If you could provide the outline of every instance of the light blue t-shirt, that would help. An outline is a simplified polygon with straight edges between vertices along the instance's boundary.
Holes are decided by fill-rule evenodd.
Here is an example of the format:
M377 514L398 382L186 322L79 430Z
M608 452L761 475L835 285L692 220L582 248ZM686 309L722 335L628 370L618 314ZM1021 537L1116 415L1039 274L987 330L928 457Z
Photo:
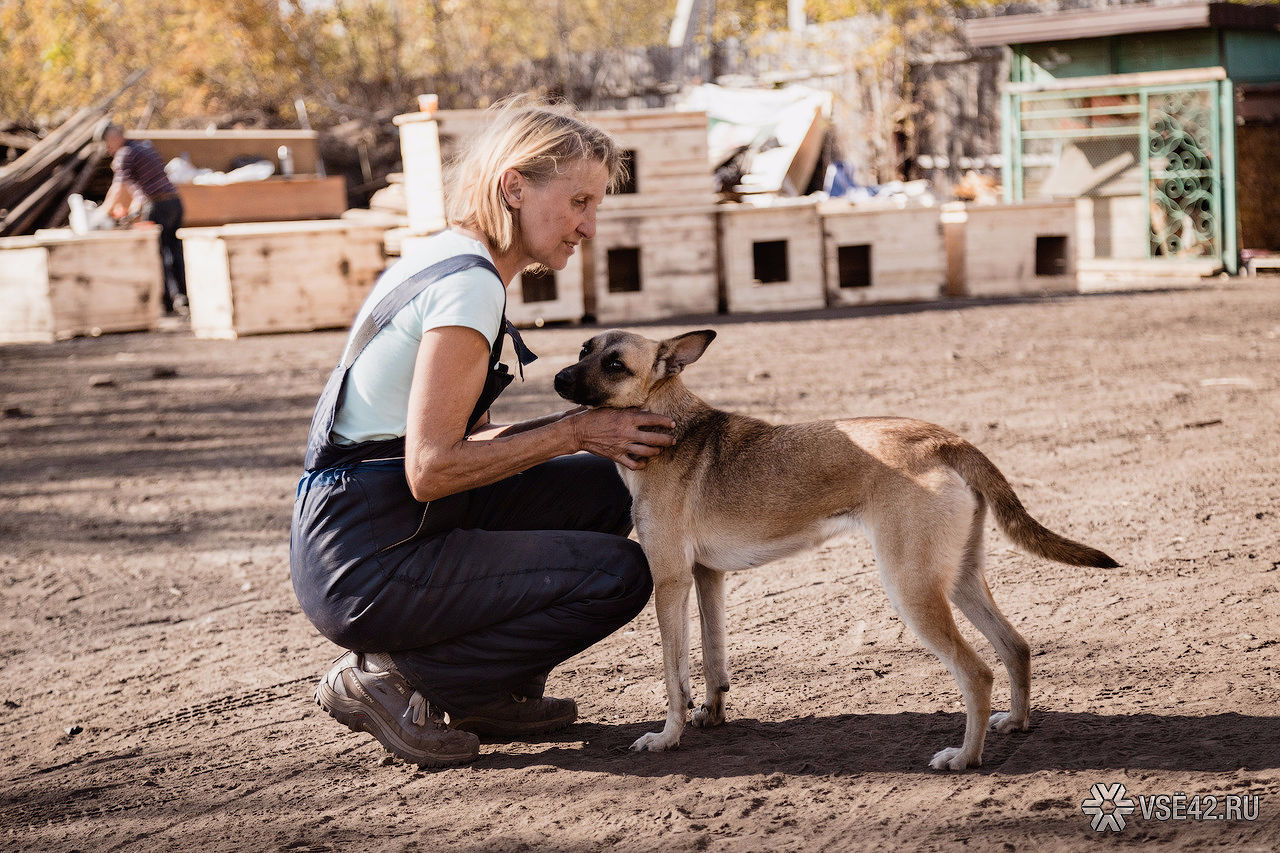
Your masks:
M372 339L347 372L344 400L335 417L332 433L336 443L343 444L400 437L406 435L408 399L419 346L425 332L439 327L460 326L478 330L492 347L500 330L505 303L505 287L490 270L474 267L435 281L410 302ZM353 323L353 332L382 298L419 270L442 260L461 254L476 254L493 261L483 243L449 229L426 240L412 241L410 251L383 273Z

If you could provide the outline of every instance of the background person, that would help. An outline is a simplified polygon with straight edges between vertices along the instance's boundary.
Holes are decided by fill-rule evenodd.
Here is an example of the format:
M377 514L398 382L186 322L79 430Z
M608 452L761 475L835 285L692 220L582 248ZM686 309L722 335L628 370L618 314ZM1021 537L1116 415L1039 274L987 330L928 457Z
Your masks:
M610 634L638 614L653 589L643 552L630 538L630 500L614 462L635 470L672 443L670 418L633 410L572 410L509 426L489 424L487 408L511 379L501 364L506 287L531 264L559 270L595 230L596 209L621 172L621 152L611 138L562 109L514 104L496 111L493 125L456 166L450 196L450 227L384 272L356 319L345 353L317 406L294 512L291 546L292 581L302 609L323 635L347 649L316 688L317 703L341 723L373 734L387 749L408 761L431 766L469 761L478 754L478 734L514 738L567 726L578 717L574 700L544 697L546 677L554 666ZM522 364L533 359L513 328L507 327Z
M162 158L149 140L126 140L122 127L112 124L104 128L103 139L108 153L112 158L113 181L102 206L115 219L119 220L127 214L132 198L142 199L141 218L156 223L160 228L160 246L164 275L163 306L166 314L186 312L187 294L184 261L181 243L176 233L183 223L183 207L175 188L167 176Z

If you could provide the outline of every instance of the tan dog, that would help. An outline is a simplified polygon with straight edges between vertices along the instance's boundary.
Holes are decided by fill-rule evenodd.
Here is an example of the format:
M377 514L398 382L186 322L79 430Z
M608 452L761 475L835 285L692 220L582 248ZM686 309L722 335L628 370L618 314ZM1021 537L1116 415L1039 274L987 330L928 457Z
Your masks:
M634 525L653 574L669 708L663 731L639 737L632 750L665 750L677 747L692 700L689 673L688 594L695 581L701 618L707 698L692 716L693 725L705 727L722 724L729 678L725 649L724 573L758 566L861 527L870 535L885 590L899 615L957 679L967 711L964 745L937 751L929 765L957 770L980 765L987 725L1001 732L1027 729L1029 717L1030 648L996 607L983 575L982 544L986 508L989 503L1002 530L1023 550L1069 565L1112 567L1119 565L1104 553L1056 535L1030 517L997 467L969 442L934 424L902 418L861 418L778 426L712 408L688 390L678 374L701 356L716 334L712 331L692 332L660 342L621 331L609 331L588 340L578 361L555 376L556 392L571 401L589 406L641 407L674 419L676 443L637 472L618 467L633 497ZM992 673L957 630L949 600L991 641L1011 680L1011 711L991 715Z

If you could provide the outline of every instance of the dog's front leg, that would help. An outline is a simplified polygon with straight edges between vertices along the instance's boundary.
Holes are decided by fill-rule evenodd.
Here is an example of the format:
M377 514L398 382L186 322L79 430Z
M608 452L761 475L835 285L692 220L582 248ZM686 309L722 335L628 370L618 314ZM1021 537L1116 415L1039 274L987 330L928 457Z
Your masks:
M692 703L689 675L689 639L688 600L692 581L691 568L677 561L661 563L650 556L650 566L655 582L655 601L663 652L664 672L667 689L668 707L665 725L661 732L649 733L636 740L630 748L635 751L663 751L678 747L689 707Z
M706 691L704 703L692 714L692 724L698 727L718 726L724 722L725 695L729 689L729 676L726 647L724 573L696 563L693 570L697 593L701 624L703 665Z

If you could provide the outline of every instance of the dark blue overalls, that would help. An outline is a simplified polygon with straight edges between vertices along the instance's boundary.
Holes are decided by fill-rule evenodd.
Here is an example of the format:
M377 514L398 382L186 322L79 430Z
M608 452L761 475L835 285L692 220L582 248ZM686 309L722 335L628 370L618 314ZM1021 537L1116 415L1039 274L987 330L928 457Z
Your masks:
M641 610L653 589L640 546L625 537L630 529L630 498L611 461L587 454L560 457L493 484L424 503L413 498L406 479L404 438L338 446L329 435L342 399L346 371L369 340L425 287L445 276L477 265L498 272L486 258L463 254L422 270L381 300L348 344L317 405L294 509L291 542L291 580L304 613L324 636L348 650L389 653L396 666L428 700L455 715L506 692L540 698L548 670L626 624ZM534 358L506 319L490 354L490 373L467 429L471 429L512 378L499 361L505 333L511 335L522 365Z

